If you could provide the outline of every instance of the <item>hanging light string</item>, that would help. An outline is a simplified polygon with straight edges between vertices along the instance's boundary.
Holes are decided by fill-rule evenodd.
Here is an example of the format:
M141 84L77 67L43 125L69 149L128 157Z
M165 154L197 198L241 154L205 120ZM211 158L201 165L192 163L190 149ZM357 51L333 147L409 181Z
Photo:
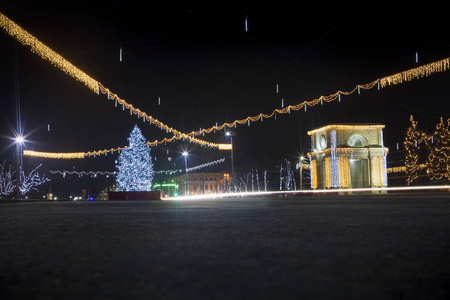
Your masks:
M115 171L111 172L107 171L69 171L63 170L65 171L56 170L58 171L52 171L51 169L50 173L54 175L54 174L58 174L63 176L64 179L67 175L77 175L79 178L83 176L87 176L96 177L99 175L103 176L107 176L107 177L116 175L118 173Z
M186 172L190 172L205 168L215 165L217 165L224 162L225 160L225 158L223 158L221 159L207 163L199 165L194 167L188 168L187 167Z
M450 67L450 58L447 58L434 62L415 68L405 71L388 76L387 76L379 80L382 88L388 86L401 84L405 82L419 79L430 76L435 73L438 73L448 71Z
M98 89L98 82L72 64L40 41L25 30L9 19L0 12L0 25L6 32L8 34L13 37L24 46L29 46L32 52L38 55L43 59L48 61L56 67L63 71L68 75L81 82L91 90L96 93Z
M24 150L23 153L24 156L36 157L52 159L82 159L88 157L95 157L101 155L108 155L108 153L112 153L118 151L120 151L128 147L117 147L119 148L114 148L96 151L84 152L61 153L47 152L42 152L30 150Z
M203 141L195 138L191 135L184 134L154 118L120 98L102 85L101 83L94 79L65 59L59 54L47 46L0 12L0 27L4 29L6 33L15 38L22 45L30 47L32 52L38 55L43 59L48 61L56 67L78 81L82 83L95 93L100 94L100 92L107 95L109 99L114 100L132 113L137 115L152 124L156 124L158 128L174 134L174 138L165 139L162 141L158 141L150 142L150 145L156 145L162 142L171 142L182 138L201 145L215 148L219 148L219 144Z
M371 89L377 85L382 88L392 85L400 84L404 82L429 76L434 73L447 71L450 67L450 58L446 58L441 60L399 73L385 77L363 85L358 85L352 90L347 92L339 91L333 94L326 96L321 96L310 101L305 101L296 105L292 105L279 109L275 109L269 114L265 114L261 113L255 116L219 125L197 131L193 131L188 134L182 133L168 126L137 109L103 87L102 90L115 100L128 109L141 117L146 118L149 122L175 134L170 138L165 138L160 141L147 142L151 147L164 143L171 142L175 140L186 139L190 141L204 146L216 148L220 150L231 150L231 144L216 144L197 139L194 136L212 132L216 130L222 130L226 127L231 128L251 122L261 121L265 118L270 118L279 114L283 114L290 113L291 110L297 111L308 106L312 107L320 103L327 102L331 102L340 99L340 95L350 95L357 91ZM64 159L81 158L100 155L106 155L110 152L118 151L124 148L114 148L96 151L72 153L56 153L29 151L29 150L24 151L24 156L34 156L46 158L59 158Z
M236 120L230 123L224 123L220 126L216 125L209 128L205 128L198 131L193 131L188 134L197 136L206 133L210 133L216 130L221 130L227 127L229 128L236 127L237 124L242 125L247 123L261 121L265 118L266 119L274 117L277 113L282 114L290 113L292 111L298 111L304 108L306 112L306 106L312 107L325 102L330 102L340 99L340 95L350 95L356 92L360 92L361 89L368 90L378 86L379 89L384 88L388 86L401 84L405 82L419 79L430 76L435 73L444 72L450 70L450 58L447 58L434 62L415 68L378 79L366 84L356 86L353 90L345 92L341 91L325 96L321 96L315 99L308 101L304 101L295 105L290 105L279 109L275 109L269 114L261 113L257 115L248 117L240 120Z
M108 99L114 101L134 114L151 124L155 124L160 129L173 134L172 138L165 138L161 141L147 142L152 146L177 140L186 139L190 141L201 145L221 149L220 144L212 143L197 139L195 137L206 133L210 133L216 130L221 130L226 127L230 128L247 123L261 121L265 118L270 118L279 114L284 114L304 108L306 112L307 105L311 107L324 102L330 102L340 99L340 95L349 95L361 89L371 89L376 85L381 88L427 77L432 74L449 70L450 62L450 57L415 68L378 79L366 84L356 86L352 91L346 92L339 91L333 94L326 96L321 96L310 101L304 101L296 105L292 105L279 109L275 109L269 114L262 113L229 123L224 123L219 126L217 125L188 133L183 133L169 126L147 114L119 97L101 84L66 60L60 55L41 42L1 13L0 14L0 26L10 35L23 45L30 47L32 52L40 56L78 81L83 83L92 91L98 94L102 93L107 95ZM53 156L56 158L82 158L87 153L48 153L47 156ZM100 150L98 151L87 152L88 156L108 153L110 150ZM230 146L222 146L226 148Z
M96 177L99 175L110 177L108 176L114 176L118 173L115 171L109 172L111 171L65 171L67 170L62 171L58 170L54 171L51 170L50 173L54 175L54 174L58 174L63 176L64 179L68 175L77 175L79 178L83 176L89 176ZM203 164L190 168L186 169L187 172L190 172L201 169L220 164L224 162L226 158L223 158L218 160ZM168 174L172 175L173 174L185 172L185 170L180 169L178 170L161 170L153 172L156 174Z
M114 148L95 151L82 152L60 153L48 152L44 152L29 150L24 150L23 153L24 156L36 157L52 159L82 159L88 157L96 157L101 155L105 155L111 154L117 151L121 151L128 146L120 147ZM191 140L195 140L197 144L208 147L215 148L219 150L231 150L232 146L231 144L215 144L207 142L194 138ZM149 142L145 143L153 147L163 143L166 141L171 142L175 139L179 140L183 138L182 134L168 139L166 138L160 141Z

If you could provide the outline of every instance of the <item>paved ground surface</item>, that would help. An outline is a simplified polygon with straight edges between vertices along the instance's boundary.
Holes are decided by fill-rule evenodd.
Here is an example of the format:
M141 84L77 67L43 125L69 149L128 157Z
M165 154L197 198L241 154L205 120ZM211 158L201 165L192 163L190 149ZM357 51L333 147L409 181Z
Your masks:
M0 299L450 299L450 195L408 195L378 196L340 196L288 198L240 199L200 201L146 201L40 202L0 203Z

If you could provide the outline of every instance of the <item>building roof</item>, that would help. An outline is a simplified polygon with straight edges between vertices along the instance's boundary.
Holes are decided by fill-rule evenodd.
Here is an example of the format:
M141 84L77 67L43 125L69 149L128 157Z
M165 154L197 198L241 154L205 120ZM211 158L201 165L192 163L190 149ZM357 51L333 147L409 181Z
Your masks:
M332 124L324 126L321 127L307 132L309 136L317 132L327 131L332 130L367 130L380 129L384 129L386 125L380 124L376 124L367 123L363 124Z

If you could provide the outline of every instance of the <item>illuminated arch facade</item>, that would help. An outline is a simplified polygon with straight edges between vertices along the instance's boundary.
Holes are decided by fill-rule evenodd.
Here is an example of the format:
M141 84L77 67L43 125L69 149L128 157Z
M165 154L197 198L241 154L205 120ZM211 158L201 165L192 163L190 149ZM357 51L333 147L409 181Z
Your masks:
M388 150L383 144L383 133L384 125L376 124L340 124L338 125L329 125L307 132L311 137L311 144L312 152L308 153L310 159L311 185L312 189L329 189L333 188L340 189L352 188L387 187L386 157Z

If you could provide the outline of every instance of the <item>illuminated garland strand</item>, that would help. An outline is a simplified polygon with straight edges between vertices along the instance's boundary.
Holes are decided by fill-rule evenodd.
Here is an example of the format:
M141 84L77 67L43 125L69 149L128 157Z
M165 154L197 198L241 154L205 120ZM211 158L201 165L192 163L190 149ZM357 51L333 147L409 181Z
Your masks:
M170 138L165 138L160 141L156 140L152 142L147 143L152 146L156 146L163 143L172 142L175 140L186 139L199 145L209 147L216 148L220 150L229 150L225 144L212 143L198 139L196 139L192 133L188 134L183 133L179 131L174 128L167 125L137 108L136 108L131 104L122 99L116 94L111 92L108 88L104 87L101 83L98 82L99 90L102 94L106 94L109 100L114 100L117 104L121 105L124 110L126 109L130 111L130 113L137 115L137 117L143 119L151 124L155 124L160 130L164 130L167 133L172 133L174 136Z
M16 24L0 12L0 26L10 35L23 45L30 47L32 52L38 55L43 59L48 61L61 70L78 81L84 83L88 88L94 92L98 92L98 82L66 60L60 55L41 42L36 38Z
M190 172L195 171L199 169L201 169L215 165L217 165L224 162L225 160L225 158L223 158L221 159L207 163L197 166L186 169L186 172Z
M86 157L95 157L101 155L107 155L114 152L122 150L127 147L117 147L119 148L114 148L102 150L85 152L61 153L46 152L42 152L30 150L24 150L23 153L24 156L36 157L52 159L82 159ZM219 150L231 150L232 146L231 144L217 144ZM153 147L157 142L152 143L150 142L146 142ZM204 141L200 141L200 143Z
M64 170L64 171L57 170L55 171L50 171L51 174L59 174L63 176L64 179L67 175L73 175L75 174L79 176L79 178L83 176L93 176L95 177L99 175L105 176L113 176L117 174L116 170L112 172L108 171L68 171ZM189 168L184 171L184 170L181 169L177 170L163 170L153 172L156 174L171 174L169 175L175 174L178 172L184 172L186 171L189 172L205 168L225 162L225 158L223 158L218 160L203 164L195 167Z
M198 131L193 131L188 134L182 133L174 129L155 119L124 101L104 87L99 83L101 92L108 95L109 98L115 100L126 108L153 124L168 132L174 133L174 136L170 138L165 138L161 141L147 142L150 146L156 146L163 143L171 142L174 140L187 139L203 146L218 148L220 150L231 150L231 144L217 144L206 142L193 137L206 133L210 133L216 130L222 130L226 127L231 128L251 122L255 122L272 117L277 113L282 114L290 113L291 110L297 111L307 106L311 107L324 102L331 102L340 98L340 95L350 95L361 89L371 89L379 83L382 88L391 85L401 84L403 82L428 76L434 73L447 71L450 67L450 57L442 60L428 64L406 71L382 78L367 84L362 85L358 85L352 90L347 92L339 91L333 94L326 96L321 96L310 101L305 101L296 105L290 105L281 109L274 109L271 114L265 114L261 113L255 116L239 120L236 120L230 123L224 123L220 126L216 125L207 129L202 129ZM84 156L95 156L119 150L124 148L117 148L115 149L94 151L83 153L50 153L34 152L28 151L23 155L36 156L50 158L84 158Z
M264 117L265 119L273 117L276 113L281 114L291 113L289 111L298 111L303 108L306 110L307 105L311 107L326 102L331 102L340 99L340 95L350 95L357 91L359 92L362 89L368 90L374 88L378 83L380 88L384 88L391 85L395 85L429 76L435 73L448 71L450 68L450 58L446 58L439 61L434 62L415 68L378 79L366 84L358 85L352 90L347 92L339 91L333 94L326 96L321 96L310 101L304 101L295 105L290 105L281 109L275 109L269 114L265 114L261 113L257 115L248 117L240 120L236 120L230 123L225 123L219 126L216 125L206 129L202 129L198 131L193 131L189 133L197 136L206 133L210 133L215 130L221 130L225 127L231 128L236 126L237 124L241 125L252 122L262 121Z
M378 83L381 88L392 85L395 85L429 76L434 73L447 71L450 67L450 59L448 58L379 79L364 85L357 85L351 92L345 92L339 91L333 94L308 101L304 101L296 105L290 105L281 109L275 109L269 114L265 114L261 113L255 116L223 124L219 126L215 126L197 131L193 131L188 134L182 133L175 129L163 123L123 100L106 88L99 82L95 80L63 58L63 57L51 49L5 16L0 13L0 26L10 35L22 44L30 47L32 52L37 54L57 67L70 76L83 83L92 91L98 94L102 93L107 95L109 99L114 100L132 113L145 120L161 129L174 134L172 138L165 138L161 141L147 142L152 146L177 140L186 139L190 141L201 145L221 149L221 144L212 143L193 138L195 136L202 135L217 130L221 130L226 127L230 128L247 123L254 122L273 117L276 113L283 114L290 113L291 110L297 111L308 106L314 106L320 103L336 101L341 95L349 95L361 89L371 89ZM84 157L85 153L47 153L46 156L54 158L80 158ZM90 155L96 155L108 153L111 150L100 150L98 151L86 152ZM229 150L228 146L224 147Z
M382 88L390 85L394 85L401 84L406 81L410 81L430 76L432 73L444 72L450 69L450 58L446 58L444 59L415 68L380 79L380 83Z
M91 157L91 156L95 157L99 155L107 155L108 153L112 153L116 151L119 151L124 149L123 147L120 147L116 148L112 148L108 150L103 150L87 152L62 153L42 152L30 150L24 150L23 153L24 156L36 157L52 159L82 159L86 157Z
M255 122L274 117L276 113L281 114L286 114L292 111L298 111L304 108L306 112L306 106L312 107L324 102L328 103L340 99L340 95L350 95L358 91L358 94L361 89L368 90L374 88L377 84L381 89L391 85L395 85L429 76L435 73L444 72L450 70L450 58L446 58L439 61L434 62L415 68L378 79L366 84L358 85L352 90L347 92L341 91L325 96L321 96L315 99L308 101L304 101L295 105L290 105L280 109L275 109L269 114L262 113L242 119L220 125L216 125L209 128L204 128L197 131L192 131L187 134L179 132L136 108L132 105L117 97L117 95L111 93L99 83L100 90L103 94L107 94L109 99L116 100L133 113L156 125L167 132L173 132L179 138L184 138L208 134L217 130L223 130L225 127L232 128L238 125L250 124L250 122Z
M66 176L67 175L74 175L74 174L78 175L79 178L83 176L92 176L97 177L98 175L107 176L112 176L118 173L114 171L113 172L105 171L104 172L100 171L79 171L81 172L75 171L62 171L56 170L58 171L50 171L51 174L59 174L63 176L64 179Z
M56 67L75 79L83 83L92 91L98 94L101 92L108 95L108 98L116 101L131 112L156 125L161 129L174 134L174 137L169 139L166 138L161 141L148 142L152 146L167 142L171 142L175 139L178 140L182 138L201 145L215 148L219 148L219 144L204 141L196 139L192 136L182 133L153 118L117 96L117 95L111 92L100 83L76 67L56 52L41 42L35 37L19 26L0 12L0 25L6 32L8 34L16 39L20 43L25 46L29 46L32 52L38 55L43 59L48 61ZM104 150L95 152L103 152Z

